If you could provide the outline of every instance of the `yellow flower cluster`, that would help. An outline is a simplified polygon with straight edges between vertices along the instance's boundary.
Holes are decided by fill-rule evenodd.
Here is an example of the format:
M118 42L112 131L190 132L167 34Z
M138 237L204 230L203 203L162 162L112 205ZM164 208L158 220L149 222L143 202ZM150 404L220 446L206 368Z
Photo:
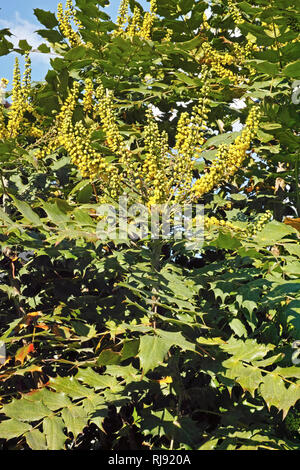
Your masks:
M23 118L26 111L33 113L33 109L29 101L29 97L31 80L31 63L28 52L25 56L25 70L22 84L18 58L15 59L15 63L13 77L12 102L8 112L8 122L6 130L2 125L1 138L16 138L19 134L21 125L28 128L30 124ZM2 81L5 86L9 81Z
M91 79L85 80L85 89L82 103L79 99L79 90L80 84L76 82L62 106L48 135L43 137L44 142L48 139L46 144L39 152L39 156L43 156L63 147L70 156L71 160L78 168L83 176L93 180L97 179L105 193L114 198L121 194L127 185L141 196L144 203L151 205L164 203L175 197L175 203L184 192L190 194L193 199L198 198L215 187L223 180L232 176L242 164L258 126L258 108L253 107L247 119L245 128L230 146L222 145L219 149L217 155L208 172L193 184L193 169L195 157L201 150L204 141L203 134L207 124L209 83L207 79L207 71L203 70L204 85L198 100L190 115L183 113L179 118L173 155L170 151L167 132L161 132L150 108L146 111L147 123L144 129L144 145L142 153L132 151L121 134L118 126L115 101L112 92L106 90L100 82L95 90L94 123L89 129L82 121L73 124L73 116L76 106L81 105L86 112L91 111L93 104L93 83ZM99 125L96 118L100 118L100 124L106 136L105 144L114 156L116 160L111 164L92 144L92 133ZM20 88L20 75L16 70L14 92L17 98ZM30 130L33 136L40 137L40 130L35 126ZM231 223L225 223L226 227L233 229ZM208 223L215 224L213 219Z
M63 130L60 135L59 139L61 144L69 154L72 161L79 169L83 177L88 177L92 180L96 178L100 178L108 181L107 174L109 166L105 159L92 147L91 140L90 131L85 127L81 121L76 123L74 127L66 118Z
M208 229L216 227L221 227L227 229L233 230L239 232L243 232L246 230L237 226L231 222L223 220L220 220L215 217L205 217L204 220L204 225L206 229Z
M248 40L247 41L246 45L239 44L235 43L233 47L233 51L236 58L237 65L238 64L243 65L247 67L251 74L256 74L256 70L252 67L246 64L245 63L246 60L250 58L252 53L255 52L259 51L260 49L256 44Z
M150 0L150 12L146 12L144 18L142 27L139 36L143 38L148 40L151 39L151 35L154 22L155 18L156 18L157 6L156 0Z
M129 37L133 37L140 34L142 18L141 12L139 7L135 6L133 15L130 19L129 24L127 29L127 33Z
M113 102L112 92L108 90L105 90L101 83L96 90L96 97L98 101L96 108L96 113L100 116L104 131L106 135L106 142L108 146L112 152L119 152L124 146L124 138L120 135L118 126L116 120L116 115Z
M203 29L209 29L210 27L208 22L207 21L207 17L204 11L203 16L203 24L202 22Z
M0 108L0 139L5 139L7 136L7 132L6 128L4 115L2 109L2 105ZM9 82L6 78L2 78L0 81L0 105L4 104L5 102L5 91L7 86Z
M68 96L66 100L62 106L59 113L56 118L51 134L47 140L46 145L40 148L36 154L36 158L44 158L56 150L63 144L63 139L67 136L72 139L71 133L72 125L72 116L76 106L78 98L79 90L79 83L75 81L73 87Z
M172 182L167 170L169 167L169 153L168 136L165 131L161 132L159 130L158 125L154 118L152 110L148 108L147 113L147 124L144 130L144 143L146 154L142 169L142 178L147 187L148 199L149 206L164 202L168 196Z
M31 84L31 62L29 54L27 54L29 53L25 54L25 68L22 87L22 93L25 100L27 100L29 96Z
M29 130L29 135L35 138L39 139L43 137L44 133L44 131L35 126L32 126Z
M119 177L117 169L113 165L108 163L104 157L93 148L91 135L96 126L93 126L89 129L85 127L82 120L73 125L72 119L75 108L77 106L79 93L79 83L75 82L71 90L56 119L53 131L54 135L43 149L39 153L39 157L45 156L61 147L63 147L69 155L73 164L77 166L83 177L87 177L93 180L97 178L101 182L105 184L105 188L109 191L111 197L116 197L118 193L119 181Z
M106 144L111 151L119 157L118 163L124 168L123 178L130 178L132 181L135 176L137 169L131 151L126 145L124 138L120 134L113 102L113 97L112 92L105 90L101 83L96 90L96 97L98 101L96 108L96 115L98 114L101 120L102 126L106 136ZM138 180L136 177L136 185L138 185Z
M36 126L41 124L42 118L33 107L30 101L31 73L31 63L29 53L25 53L25 69L22 81L21 76L18 58L15 59L15 63L13 77L12 100L11 105L7 111L7 126L1 109L0 116L0 139L16 138L20 135L25 135L35 137L41 137L44 132ZM8 80L2 79L0 83L0 87L3 91L8 84ZM35 118L35 123L30 120L26 119L25 114L26 112L30 113L33 118Z
M260 215L258 219L254 224L250 224L250 226L248 226L248 233L252 235L256 235L257 233L263 229L263 228L269 221L272 217L272 212L269 210L268 209L265 213Z
M10 108L9 119L7 127L7 135L12 138L16 137L24 114L26 110L26 104L24 101L22 92L21 77L19 63L18 59L16 56L13 77L12 103Z
M5 119L2 110L0 110L0 140L3 140L7 138L5 122Z
M145 13L143 18L140 8L137 6L134 7L133 15L131 18L128 12L129 4L129 0L121 0L119 11L116 23L119 28L112 34L117 36L119 35L123 35L130 38L137 36L147 40L151 39L151 35L154 22L156 17L157 5L157 0L150 0L150 11Z
M129 0L121 0L120 6L119 7L118 16L116 22L116 23L118 27L118 33L123 32L123 29L128 21L129 17L128 16Z
M244 20L240 11L235 1L233 0L228 0L228 4L229 12L233 19L235 23L240 24L244 23Z
M6 88L9 82L9 80L5 78L1 78L0 82L0 86Z
M203 42L202 46L205 56L204 60L206 64L210 65L211 67L216 73L219 77L223 78L227 78L234 84L238 84L244 81L244 79L236 74L230 69L225 67L232 65L235 65L235 59L229 52L223 53L219 52L214 49L208 42Z
M174 163L173 176L172 174L174 184L178 189L178 196L189 187L192 181L195 158L195 153L200 153L201 149L199 148L204 144L203 132L206 128L207 114L209 110L208 104L209 100L207 97L209 89L209 86L206 82L207 74L205 70L203 78L204 82L197 105L193 109L191 116L186 113L182 113L177 124L177 130L175 146L174 148L177 153Z
M72 0L67 0L65 11L61 2L58 5L57 16L59 23L59 28L64 37L70 41L70 45L74 47L82 44L80 36L78 32L74 31L71 25L72 21L80 28L81 26L80 21L76 17L76 12L73 6Z
M195 182L192 188L192 192L197 199L211 190L223 180L224 180L235 174L236 172L241 166L246 156L247 151L250 147L251 141L255 136L257 131L259 119L259 113L257 107L253 107L248 116L245 127L241 135L236 138L234 142L228 146L224 144L220 146L215 159L210 167L208 172Z
M166 35L163 39L164 42L170 42L172 39L173 34L173 30L171 29L167 29L167 31Z

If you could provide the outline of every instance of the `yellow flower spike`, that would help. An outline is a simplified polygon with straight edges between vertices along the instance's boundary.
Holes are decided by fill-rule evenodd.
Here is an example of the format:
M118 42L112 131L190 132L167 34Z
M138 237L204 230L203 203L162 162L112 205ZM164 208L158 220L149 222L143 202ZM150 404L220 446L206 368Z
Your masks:
M21 78L19 63L18 59L15 60L12 95L12 104L8 111L8 119L7 130L3 133L3 119L1 124L2 130L1 134L3 138L15 138L21 133L32 136L37 135L41 135L41 133L36 126L41 123L41 116L34 110L29 98L31 83L31 62L28 51L25 55L25 69L22 81ZM34 125L24 117L26 111L32 114L36 121L34 126L34 130L30 130ZM2 87L8 82L2 81Z
M214 229L219 228L230 230L237 232L245 232L245 229L239 227L228 221L224 220L219 220L215 217L205 217L204 220L204 228L208 230L212 228Z
M141 28L140 35L143 39L150 40L153 26L155 18L156 18L157 6L157 1L155 0L150 0L150 11L145 13L143 23Z
M59 24L59 28L64 37L69 40L72 47L77 46L82 44L81 38L77 32L73 30L71 23L72 21L80 27L81 25L79 21L76 17L76 13L73 5L72 0L67 0L65 11L62 4L63 3L59 3L57 9L57 17Z
M269 209L263 214L259 215L257 220L253 223L248 224L247 229L247 233L251 236L256 234L261 231L264 227L270 220L272 217L272 213Z
M22 90L25 101L28 97L30 92L31 78L31 60L28 52L26 52L25 55L25 69L23 77L23 90Z
M16 56L13 74L12 104L9 111L9 119L7 127L8 135L9 137L14 138L18 135L18 131L24 114L26 110L26 102L24 99L22 91L20 70L18 58Z
M193 175L195 153L201 151L201 147L204 142L203 135L203 131L206 127L207 112L210 110L208 106L209 100L207 96L210 87L206 84L207 76L207 71L205 68L203 72L204 85L201 91L201 95L198 100L198 102L194 107L191 116L186 113L182 113L177 124L177 131L175 139L175 150L177 153L174 162L173 172L174 184L182 190L186 190L191 186ZM178 196L181 197L181 191L179 191Z
M244 23L244 20L240 11L235 1L233 0L228 0L228 4L229 12L233 19L236 23L240 24Z
M0 110L0 139L3 140L7 139L8 137L7 130L6 128L4 116L2 110Z
M0 83L0 87L5 88L6 88L9 82L9 80L5 78L1 78Z
M73 164L77 166L83 176L93 180L97 178L107 187L107 183L109 180L110 194L116 196L119 188L119 177L117 169L112 165L107 163L104 157L93 148L91 138L92 133L95 129L96 124L89 129L87 129L81 120L73 126L72 119L73 113L78 101L79 87L78 82L75 82L71 90L56 119L54 137L48 143L39 153L38 157L42 157L62 146L69 155Z
M4 115L3 112L2 107L1 105L0 112L0 139L5 139L8 137L7 132ZM5 103L5 90L9 82L6 78L1 78L0 83L0 105Z
M118 30L114 33L116 34L120 34L124 32L124 30L123 29L128 21L129 17L128 14L129 4L129 0L121 0L121 2L120 4L117 18L116 23L118 27Z
M241 77L233 72L233 71L227 68L227 66L234 65L239 65L235 63L235 58L231 54L227 53L222 53L215 50L213 48L208 42L203 42L202 46L205 55L204 59L205 63L211 67L216 73L219 77L224 78L228 78L232 83L236 85L245 81L244 77Z
M160 133L157 122L155 121L152 110L148 109L146 113L147 120L147 124L144 129L144 139L145 157L143 165L141 169L142 178L146 185L149 199L149 205L161 203L165 201L169 196L173 181L169 172L169 153L168 136L166 132L164 131Z
M209 172L196 181L192 188L192 192L196 198L202 197L206 193L210 191L222 181L227 179L236 173L237 170L241 167L251 143L251 139L255 137L258 127L259 114L257 107L253 107L250 112L246 121L246 125L240 136L236 138L233 144L228 145L221 145L218 150L217 155L215 159L210 167Z
M142 18L140 8L136 6L135 5L133 16L130 20L129 25L127 29L127 33L129 37L134 37L135 35L139 35L141 27L141 22Z
M165 37L163 39L164 42L170 42L172 39L173 34L173 30L171 29L167 29L167 33Z
M157 8L157 4L156 0L150 0L150 11L145 13L142 19L142 12L137 4L134 8L133 14L131 17L128 11L129 7L129 0L121 0L119 11L116 23L118 27L117 30L114 31L113 36L123 35L123 36L131 38L137 36L147 40L151 39L151 34L154 21L156 14Z
M100 116L104 131L106 134L108 147L114 152L117 152L123 145L123 139L119 132L118 126L116 122L116 115L114 110L113 105L112 93L105 90L101 83L96 90L96 97L98 101L96 108L96 113Z
M89 78L88 77L85 81L85 92L83 100L83 107L85 112L87 113L93 110L93 97L94 96L93 83L91 79Z
M209 29L210 27L207 21L207 17L204 11L203 16L203 21L202 26L203 24L203 29Z

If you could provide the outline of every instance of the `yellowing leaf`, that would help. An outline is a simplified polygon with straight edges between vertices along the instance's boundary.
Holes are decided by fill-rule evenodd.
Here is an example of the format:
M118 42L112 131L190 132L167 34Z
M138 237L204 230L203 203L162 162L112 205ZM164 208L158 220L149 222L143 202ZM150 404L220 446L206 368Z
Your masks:
M286 217L284 221L285 224L288 225L292 226L294 228L299 232L300 232L300 218L294 218Z
M20 362L23 366L23 364L27 357L31 352L34 352L34 347L33 343L30 343L30 344L23 347L18 350L16 354L15 359L16 362Z
M173 381L172 377L168 376L166 377L165 377L157 381L158 383L163 384L168 384L173 383Z

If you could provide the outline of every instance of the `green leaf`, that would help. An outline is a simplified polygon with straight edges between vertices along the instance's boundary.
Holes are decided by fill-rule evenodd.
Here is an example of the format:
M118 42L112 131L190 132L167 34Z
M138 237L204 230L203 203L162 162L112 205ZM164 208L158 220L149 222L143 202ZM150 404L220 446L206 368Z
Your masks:
M63 431L65 426L63 420L59 417L55 416L51 416L43 419L43 431L46 437L47 445L47 450L61 450L65 448L65 442L67 438Z
M278 64L262 60L250 60L245 62L253 67L260 72L262 72L270 76L274 76L278 74L279 70Z
M264 226L264 227L254 238L255 242L262 246L274 245L276 241L280 240L286 236L298 232L293 228L283 223L274 220Z
M139 347L139 340L134 339L132 340L125 341L123 346L121 354L122 354L122 359L123 361L129 358L136 357L138 353Z
M58 376L55 378L51 378L49 383L50 387L57 391L65 394L69 396L73 399L84 398L95 392L80 384L76 378L72 377L62 377Z
M216 447L219 440L218 438L214 439L210 439L203 444L198 450L214 450Z
M38 48L39 51L43 53L50 53L51 51L51 49L45 44L41 44Z
M247 331L245 327L241 321L239 319L235 318L229 323L229 324L231 328L238 337L242 337L243 335L246 339L247 335Z
M282 72L284 76L295 78L300 78L300 60L296 60L298 61L295 61L286 65Z
M27 431L31 430L31 426L28 424L23 422L16 419L10 419L8 420L2 421L0 424L0 438L3 439L9 440L10 439L16 438L22 435Z
M18 419L22 421L36 421L50 415L51 411L43 403L37 402L32 402L25 398L22 398L18 400L15 399L10 403L3 406L1 411L8 417Z
M4 222L8 225L14 224L13 223L13 222L7 214L0 208L0 220Z
M181 332L170 332L162 330L156 330L157 334L162 338L165 344L169 346L169 350L172 346L177 346L184 350L194 351L195 349L195 344L192 343L185 339Z
M283 380L277 375L276 376L276 369L274 373L270 373L265 376L262 384L260 390L262 396L267 404L269 410L273 406L280 410L283 410L283 418L285 417L289 410L291 406L294 406L296 402L300 399L300 384L292 384L287 388L285 385Z
M51 43L58 43L62 42L64 38L63 37L58 31L54 30L37 30L36 33L37 33L42 37L45 39L46 39Z
M32 394L27 398L31 401L35 401L39 402L42 401L46 407L50 409L51 411L55 411L61 408L71 405L70 399L63 393L57 392L53 392L45 388Z
M87 52L87 50L85 46L78 46L71 49L65 55L65 59L67 60L74 61L85 57Z
M226 344L220 345L220 348L226 352L234 357L234 360L241 360L250 361L264 358L269 351L273 350L275 346L270 344L269 345L259 344L253 339L248 339L244 341L235 339L234 337L231 337Z
M67 428L68 432L72 433L75 439L80 435L88 422L88 417L83 407L75 405L72 405L63 409L61 415Z
M24 218L31 223L37 226L39 226L43 225L41 220L37 214L33 211L27 202L18 200L14 197L13 197L15 205Z
M165 357L170 348L170 344L166 344L165 340L157 335L153 336L147 336L143 335L140 339L139 351L138 356L140 360L140 364L142 369L145 375L149 370L154 369L163 363Z
M34 13L37 18L41 24L43 24L45 27L50 29L55 27L59 24L56 18L55 14L51 13L53 12L43 10L38 8L36 8L35 10L34 8Z
M300 379L300 367L294 366L290 366L292 367L287 367L285 368L281 367L277 367L276 370L276 374L277 374L285 378L296 378Z
M20 40L18 46L19 44L19 48L25 51L30 51L32 49L32 45L31 47L26 40Z
M228 145L234 142L237 137L242 133L240 132L231 132L227 133L224 133L210 138L206 141L204 146L202 147L204 148L208 148L212 146L216 146L216 147L222 144L227 145Z
M240 361L235 358L232 358L222 363L227 369L226 373L226 377L234 380L240 384L244 391L248 391L254 397L255 392L263 380L261 371L257 368L253 368L250 366L246 366Z
M51 222L52 222L57 225L59 225L62 223L66 223L70 220L67 214L64 213L58 206L57 202L55 203L48 203L44 202L43 204L43 208L44 208Z
M110 349L106 349L102 351L101 352L97 360L97 364L99 365L118 364L121 362L121 354L117 352L115 352Z
M29 446L32 450L47 450L47 446L46 439L45 435L40 431L37 429L33 429L27 433L26 434L26 441Z
M109 388L113 390L117 385L118 387L118 382L115 378L108 375L103 375L99 373L96 373L93 369L89 368L83 369L81 367L76 375L76 378L97 390L98 389L102 389Z
M77 201L82 204L90 202L93 193L93 189L92 186L89 182L87 183L81 187L77 194Z

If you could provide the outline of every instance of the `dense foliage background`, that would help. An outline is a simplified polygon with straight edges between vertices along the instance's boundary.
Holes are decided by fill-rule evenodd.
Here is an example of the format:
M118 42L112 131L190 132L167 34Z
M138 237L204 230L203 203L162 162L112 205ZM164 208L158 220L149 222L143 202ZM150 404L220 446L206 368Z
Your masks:
M0 367L0 446L4 449L286 449L299 449L300 409L300 372L295 342L300 338L300 250L299 141L300 19L299 2L283 0L225 1L167 0L151 1L149 14L135 0L122 1L116 25L105 12L106 0L76 0L76 4L59 5L56 14L38 9L34 12L41 24L39 53L52 53L51 67L43 82L30 83L30 46L24 38L14 50L27 58L23 82L16 63L12 96L7 93L0 111L1 206L0 211L0 322L1 340L6 346L6 359ZM99 240L96 235L97 207L102 202L114 203L125 191L132 202L197 202L205 205L205 246L188 250L183 242L143 240ZM0 54L5 55L13 50L8 29L0 31Z

